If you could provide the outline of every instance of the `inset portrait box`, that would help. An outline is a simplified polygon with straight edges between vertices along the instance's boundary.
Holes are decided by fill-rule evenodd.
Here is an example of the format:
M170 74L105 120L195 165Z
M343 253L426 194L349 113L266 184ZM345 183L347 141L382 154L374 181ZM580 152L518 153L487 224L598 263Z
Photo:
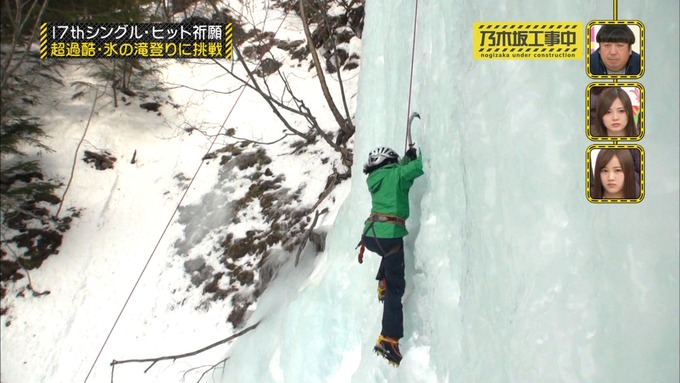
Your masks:
M645 133L645 89L640 83L590 83L586 90L586 136L592 141L638 141L642 139Z
M597 79L633 79L640 78L644 74L645 54L645 32L644 25L638 20L595 20L588 23L586 27L586 72L589 77Z
M644 149L639 145L628 144L622 145L606 145L596 144L588 147L586 153L586 197L590 202L598 204L605 203L638 203L643 200L645 193L645 158Z

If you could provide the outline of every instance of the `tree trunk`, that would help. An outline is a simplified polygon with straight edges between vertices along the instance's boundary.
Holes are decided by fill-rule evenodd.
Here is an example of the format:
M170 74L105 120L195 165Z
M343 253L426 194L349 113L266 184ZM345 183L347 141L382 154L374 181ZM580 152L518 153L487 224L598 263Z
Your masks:
M343 117L337 108L330 94L320 62L313 41L307 21L304 4L305 0L300 0L300 12L303 24L303 27L309 48L324 96L334 117L339 125L341 130L347 137L351 137L354 132L354 127L351 122L349 116L346 118Z

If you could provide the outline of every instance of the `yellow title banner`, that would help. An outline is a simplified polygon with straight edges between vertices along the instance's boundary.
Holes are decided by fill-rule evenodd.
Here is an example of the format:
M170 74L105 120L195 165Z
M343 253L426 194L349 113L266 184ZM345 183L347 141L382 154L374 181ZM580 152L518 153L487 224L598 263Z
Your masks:
M473 27L473 58L479 60L583 60L584 33L582 22L474 22Z
M230 58L232 54L232 25L215 23L43 23L40 28L40 59L61 58L95 58L99 59L116 58Z

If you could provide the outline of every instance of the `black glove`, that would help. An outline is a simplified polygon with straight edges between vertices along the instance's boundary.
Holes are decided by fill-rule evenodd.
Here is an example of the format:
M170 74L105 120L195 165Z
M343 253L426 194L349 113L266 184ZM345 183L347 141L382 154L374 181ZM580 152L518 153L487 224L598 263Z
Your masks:
M417 158L417 151L415 147L410 147L407 151L405 155L407 157L411 159L412 160L416 160Z

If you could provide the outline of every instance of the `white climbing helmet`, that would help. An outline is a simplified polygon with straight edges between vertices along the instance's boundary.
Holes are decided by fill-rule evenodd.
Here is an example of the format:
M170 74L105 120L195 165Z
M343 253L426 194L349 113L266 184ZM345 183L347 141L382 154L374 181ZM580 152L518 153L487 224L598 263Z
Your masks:
M368 173L384 164L388 160L394 160L389 162L396 162L399 157L395 151L390 148L384 147L378 147L369 153L368 159L364 166L364 173Z

